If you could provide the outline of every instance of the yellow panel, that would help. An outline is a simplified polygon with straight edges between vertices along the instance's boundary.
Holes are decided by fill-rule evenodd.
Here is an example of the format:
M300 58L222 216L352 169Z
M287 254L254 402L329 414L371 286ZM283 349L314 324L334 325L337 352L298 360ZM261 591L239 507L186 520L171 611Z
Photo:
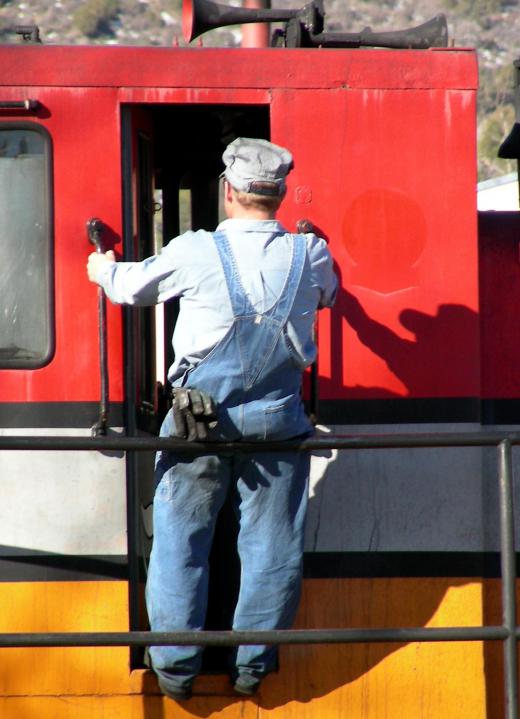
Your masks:
M0 632L47 632L128 631L128 588L126 582L102 582L0 583ZM28 694L51 694L124 693L128 692L129 656L128 648L48 648L0 649L0 695Z
M485 678L482 643L414 643L329 646L295 646L282 648L279 673L268 678L262 688L259 717L263 719L279 717L286 719L332 719L338 717L353 719L457 719L464 717L478 719L486 716ZM482 621L482 592L481 583L429 578L411 579L312 580L305 583L304 597L298 619L299 627L372 627L480 625Z
M239 699L225 700L218 697L199 700L193 714L189 708L196 700L191 700L183 706L173 701L159 697L119 696L87 697L65 697L26 697L0 698L0 716L4 719L187 719L204 717L208 719L215 717L222 719L256 719L257 711L255 706Z
M155 678L150 672L130 671L128 648L0 649L0 719L80 719L90 717L137 719L171 719L195 717L258 719L413 719L481 719L502 716L501 643L442 643L285 646L280 648L280 671L266 678L258 697L244 702L233 695L227 676L202 676L196 681L194 699L181 705L160 696ZM306 580L297 625L304 628L337 627L475 626L500 623L499 582L431 578L393 579ZM125 582L0 583L0 631L126 631L128 624L127 586Z

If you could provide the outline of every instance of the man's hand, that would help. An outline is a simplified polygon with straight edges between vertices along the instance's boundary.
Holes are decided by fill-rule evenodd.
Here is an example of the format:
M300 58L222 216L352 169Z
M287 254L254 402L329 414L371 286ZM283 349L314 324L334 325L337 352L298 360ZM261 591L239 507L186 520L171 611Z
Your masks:
M172 388L172 411L175 428L175 437L186 439L190 441L199 441L207 439L209 429L214 429L217 423L217 409L213 398L208 394L194 388L190 389L182 388Z
M114 251L110 250L103 254L95 252L91 253L88 258L87 268L87 272L89 280L94 283L99 284L98 279L99 275L102 270L102 268L108 264L115 264L115 256Z

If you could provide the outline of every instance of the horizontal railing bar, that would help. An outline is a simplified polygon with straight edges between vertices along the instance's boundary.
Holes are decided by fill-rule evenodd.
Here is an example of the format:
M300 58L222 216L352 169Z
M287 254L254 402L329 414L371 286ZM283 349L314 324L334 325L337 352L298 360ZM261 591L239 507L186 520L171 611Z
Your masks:
M500 626L476 627L365 629L274 630L270 631L230 631L136 632L26 633L0 633L0 647L60 647L159 646L182 645L216 646L292 644L383 643L506 640L509 635L508 629Z
M477 446L497 446L506 439L511 445L520 445L520 433L474 432L459 433L390 434L380 435L354 435L319 437L303 440L248 442L189 442L185 440L170 438L123 436L78 437L64 436L0 436L0 450L36 450L125 451L144 451L167 450L188 454L237 452L244 453L263 451L317 451L327 449L375 449Z

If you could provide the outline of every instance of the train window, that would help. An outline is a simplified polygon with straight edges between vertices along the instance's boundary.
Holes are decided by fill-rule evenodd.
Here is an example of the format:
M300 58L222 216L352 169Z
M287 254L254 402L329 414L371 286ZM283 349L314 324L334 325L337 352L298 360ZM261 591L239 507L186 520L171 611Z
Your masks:
M51 165L50 138L42 128L30 123L7 123L0 126L0 214L2 221L1 245L2 249L2 271L0 275L0 294L2 298L0 316L0 368L27 369L41 367L50 361L53 351L53 326L51 248Z

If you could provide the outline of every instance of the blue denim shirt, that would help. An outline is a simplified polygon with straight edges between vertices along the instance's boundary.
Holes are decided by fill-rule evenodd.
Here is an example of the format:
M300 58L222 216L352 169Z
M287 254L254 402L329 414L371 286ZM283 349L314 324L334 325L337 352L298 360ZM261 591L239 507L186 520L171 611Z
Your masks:
M196 366L222 338L233 322L233 315L223 271L211 233L200 230L187 232L171 240L159 254L137 263L121 262L104 267L97 279L112 302L140 306L153 305L176 297L180 297L180 311L172 340L176 358L167 375L172 382L181 377L188 368ZM216 229L225 232L235 258L243 287L253 307L260 313L273 304L283 288L292 239L291 234L276 220L226 219ZM307 253L301 286L288 322L287 333L303 368L314 361L316 352L312 332L315 310L320 307L330 306L334 301L337 282L332 266L332 258L325 242L313 234L306 234Z

